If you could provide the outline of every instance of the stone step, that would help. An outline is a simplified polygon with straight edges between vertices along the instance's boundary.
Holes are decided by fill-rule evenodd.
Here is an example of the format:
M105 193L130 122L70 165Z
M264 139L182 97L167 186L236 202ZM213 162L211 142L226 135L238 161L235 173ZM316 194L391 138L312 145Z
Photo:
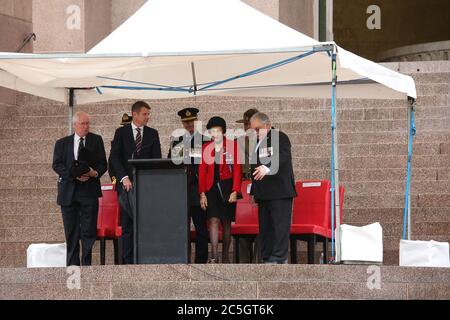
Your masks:
M220 103L224 108L232 108L227 110L235 110L237 105L244 109L259 106L264 110L266 109L261 107L276 108L277 103L282 107L291 105L305 107L311 106L315 108L319 105L331 106L331 99L313 98L275 98L253 97L224 97L204 96L200 97L177 99L146 100L152 106L164 106L164 109L172 113L176 112L187 105L198 106L200 110L207 109L206 106L213 106ZM55 109L53 110L62 111L66 110L66 104L20 93L17 96L17 105L21 108L32 108L39 114L41 109L48 114L48 110ZM377 99L348 99L340 98L337 102L339 107L346 108L358 108L368 106L374 106L381 108L388 106L405 106L405 101L401 100ZM87 104L76 106L84 110L90 111L103 106L103 113L114 108L112 113L117 113L131 110L131 107L135 100L116 100L114 101L108 101L92 104ZM449 94L424 95L418 89L419 103L427 105L446 105ZM433 83L420 84L423 85L432 86ZM437 84L439 87L443 84Z
M387 132L407 132L407 125L405 120L352 120L348 121L338 121L338 133L358 133ZM43 137L47 139L53 138L54 140L67 135L68 131L67 127L39 127L0 129L0 139L35 139L39 137ZM289 135L294 134L309 134L330 133L331 124L327 121L307 122L297 122L279 122L272 124L277 128ZM416 128L419 133L423 131L450 131L450 118L441 118L439 119L422 119L416 121ZM102 135L105 139L112 139L117 126L92 126L90 131ZM177 129L181 128L179 124L159 124L157 129L161 137L168 137ZM229 128L237 130L242 128L239 124L230 124ZM204 125L202 131L205 133L206 129Z
M443 94L443 95L450 94L450 83L446 82L444 83L431 83L433 84L427 83L422 83L416 84L416 88L418 96L431 96Z
M53 214L60 215L61 213L60 207L56 204L56 198L47 200L39 199L32 200L27 198L23 198L19 200L2 201L0 204L0 215L46 215Z
M219 110L229 112L240 111L244 111L251 108L255 108L266 111L301 110L331 109L331 99L299 99L281 98L273 99L247 98L246 97L233 99L217 99L209 101L200 100L196 101L171 100L167 101L158 101L148 100L152 108L152 113L156 112L161 113L172 114L175 118L178 111L188 105L192 105L200 109L200 114L207 111L217 111ZM339 102L339 108L343 110L348 109L381 108L405 108L405 101L398 100L379 99L377 100L357 99L341 99ZM127 103L112 101L113 102L91 104L76 106L74 110L82 110L91 114L104 114L120 116L125 112L131 113L131 106L134 101ZM25 108L33 107L33 115L40 116L49 116L57 114L63 115L68 113L67 105L61 104L56 105L50 104L36 104L30 105L18 104L16 112Z
M37 181L41 178L48 179L49 183L55 182L57 176L51 168L51 163L41 164L43 163L29 164L0 164L0 178L4 180L4 185L9 185L8 179L20 178L24 179L23 185L26 186L29 182ZM362 169L342 169L340 172L340 178L342 182L367 182L376 181L380 182L387 181L404 181L406 176L406 172L405 168L391 169L370 169L364 168ZM442 180L450 180L450 175L447 169L433 168L414 168L412 171L412 179L413 183ZM321 168L320 170L307 170L300 168L296 168L295 173L297 180L329 180L330 176L330 170ZM109 184L109 181L104 182Z
M446 83L450 83L450 73L446 72L437 73L439 72L435 73L419 73L411 74L411 75L416 83L417 84L435 84Z
M406 155L372 156L348 156L341 154L339 161L340 163L340 169L346 170L363 169L401 169L406 167ZM23 164L34 163L51 163L53 156L53 147L47 146L39 150L39 146L29 141L23 141L18 150L11 151L0 160L0 164L7 164L14 163L18 158ZM330 166L329 158L325 158L326 154L321 157L308 157L303 151L301 146L294 145L292 152L292 159L295 170L299 169L304 170L327 170ZM413 155L412 165L415 169L434 168L447 168L450 164L450 154L433 154L429 155ZM13 140L8 142L4 140L0 142L0 146L5 150L9 149L8 144L14 144ZM165 156L169 148L162 147L163 155ZM109 146L106 147L107 156L109 153ZM304 134L298 138L305 138Z
M365 217L379 217L382 221L389 222L402 222L404 200L396 207L390 207L386 206L382 207L376 205L372 207L352 208L349 207L349 200L355 201L355 196L346 194L344 200L344 217L348 217L348 221L361 222L368 221ZM20 201L18 200L1 201L0 206L0 216L33 215L60 215L60 208L56 203L55 199L45 200L34 200L24 199ZM425 206L417 207L417 197L420 197L421 201L432 195L413 195L415 202L411 207L416 222L437 221L446 221L447 217L450 212L448 202L448 196L443 201L441 207L437 207Z
M338 120L391 120L406 119L407 112L406 108L390 108L352 109L342 110L338 108L337 116ZM309 111L300 110L278 111L271 111L267 112L273 122L282 122L288 120L296 119L300 122L313 121L329 121L331 117L329 109L320 109ZM25 128L38 126L46 127L66 127L68 119L66 115L41 116L30 115L20 117L20 125ZM443 117L450 118L450 112L448 107L442 106L430 107L418 107L416 113L416 119L426 119L431 118L438 119ZM224 111L222 109L215 111L210 111L199 114L199 120L206 122L210 117L218 115L223 117L231 123L242 117L242 110L236 110L232 112ZM169 114L153 111L151 118L150 125L160 123L179 125L179 118L174 114ZM93 114L91 117L91 123L95 126L106 126L117 123L120 118L117 114L101 115ZM17 128L17 122L12 122L8 119L0 119L0 125L4 128Z
M368 277L367 266L346 266L290 265L282 266L250 265L194 265L177 265L155 266L141 266L99 266L83 269L82 282L86 284L81 290L69 290L66 283L68 275L65 269L5 269L0 282L0 295L6 299L68 299L72 300L85 299L176 299L193 300L214 299L218 300L297 299L449 299L449 273L441 269L386 267L380 267L383 283L380 290L370 290L367 285Z
M352 194L350 189L348 190L345 199L345 207L349 209L380 208L400 208L404 206L404 195L399 193L400 194ZM43 201L43 206L47 206L46 202L56 201L56 188L40 188L38 189L0 189L0 201L5 202L25 203L28 202L33 203L37 201L39 202ZM446 193L432 194L422 193L424 194L412 194L411 199L411 207L450 207L450 194ZM12 212L21 212L24 210L15 210Z
M9 163L13 164L18 159L28 162L39 163L46 162L49 167L40 169L49 170L53 158L53 148L52 141L45 141L48 144L44 146L44 141L40 144L36 141L30 141L25 138L22 142L20 149L13 150L14 140L4 140L0 141L0 145L4 145L5 150L11 150L1 158L1 163L5 164ZM351 157L372 156L376 157L391 156L405 156L407 153L407 144L403 143L375 143L371 144L361 143L357 144L355 141L355 144L339 144L339 151L340 157ZM307 141L300 141L292 145L292 156L300 158L321 158L326 162L330 156L331 145L327 144L305 144ZM450 154L450 144L440 143L428 143L420 142L413 145L413 157L424 156L439 155L444 156ZM170 141L166 138L161 140L161 145L163 157L167 157ZM297 136L306 140L312 136L304 135L296 135L293 140L298 141ZM108 158L110 152L110 145L106 142L105 149ZM320 136L314 135L312 139L320 139ZM26 150L26 154L22 154L22 150ZM0 177L5 174L0 172Z
M338 141L339 145L369 144L398 143L407 144L407 133L404 131L393 131L389 132L368 132L364 134L356 133L338 133ZM28 151L30 147L40 147L44 153L45 148L49 149L52 154L56 139L48 139L44 138L35 139L0 139L0 148L4 150L20 152ZM289 135L290 142L294 145L298 144L305 145L323 145L330 144L331 134L327 132L323 133L310 133L306 134L293 133ZM450 131L419 131L414 138L414 143L423 143L428 142L435 143L448 143L450 135ZM171 137L160 135L161 145L167 145ZM102 136L105 143L105 148L111 146L108 142L112 140L113 136Z
M404 194L405 185L405 181L366 181L350 182L340 179L340 184L344 186L348 195L381 195L387 193L392 195L397 194ZM41 190L56 188L57 182L57 176L51 177L14 177L0 178L0 190ZM423 181L412 181L411 192L413 194L438 194L447 193L450 189L450 180L440 181L427 180ZM110 181L107 175L102 178L102 183L109 183Z
M362 141L355 141L355 144L339 144L340 163L342 169L361 169L362 165L368 168L404 168L406 163L407 146L403 143L388 142L390 138L387 134L375 134L367 137L367 143L373 142L373 144L366 144ZM12 172L5 167L10 164L21 164L36 163L37 167L33 172L45 172L51 169L51 165L53 158L54 140L20 140L18 147L15 140L0 140L0 146L7 151L0 160L0 166L5 168L6 172ZM329 167L330 145L314 143L326 140L326 136L322 135L292 135L290 140L294 141L292 151L294 165L297 169L320 170L325 170ZM418 136L413 148L413 162L414 168L444 168L449 164L448 159L450 152L450 143L436 143L426 144L426 137L435 136L437 140L442 140L450 134L435 134L425 134ZM161 140L163 158L167 156L170 141L166 138ZM341 141L349 142L354 134L341 134ZM110 144L106 142L105 147L107 158L110 152ZM18 174L13 172L10 174L0 173L1 176ZM396 134L395 136L400 138L401 134ZM375 143L380 140L384 143ZM445 177L447 172L442 171ZM356 167L351 167L354 162Z
M199 118L207 118L213 113L221 112L229 114L237 119L246 109L255 108L270 114L278 114L284 112L311 112L324 110L330 114L331 108L331 101L328 99L273 99L269 100L253 99L243 99L241 100L224 100L191 102L187 103L178 101L154 102L150 102L152 109L152 118L156 116L163 115L170 121L175 121L179 120L177 112L188 105L197 107L200 111ZM337 101L337 107L339 111L357 111L377 109L378 110L395 110L400 111L406 109L406 102L401 100L378 100L356 99L341 99ZM75 107L75 111L84 111L94 116L101 117L108 117L114 123L119 123L123 113L131 113L131 105L113 102L106 104L94 104L79 106ZM56 106L52 105L19 105L19 106L13 109L10 108L6 109L16 117L30 117L61 116L66 117L68 113L68 106L61 104ZM418 109L422 109L445 106L448 101L444 98L449 94L434 96L423 96L418 99L417 104ZM24 108L28 111L31 107L34 112L23 112ZM230 116L230 121L235 121ZM440 99L437 97L445 97Z
M407 156L369 156L367 157L339 157L340 164L339 165L340 169L349 170L358 169L399 169L403 168L406 170ZM412 165L414 169L419 168L421 169L426 168L445 168L449 166L450 162L450 156L446 155L440 155L424 156L416 155L418 156L413 156ZM317 158L305 158L293 156L293 162L295 169L310 170L322 170L330 167L330 160L321 157Z
M344 212L343 214L345 223L368 224L368 222L378 220L384 223L403 223L404 208L384 208L350 209L346 209L344 204ZM424 208L412 207L411 212L412 220L416 223L433 223L437 222L450 221L450 210L447 208L436 208L428 207Z
M339 178L341 182L373 182L377 181L380 182L397 181L404 182L406 178L406 168L401 169L352 169L346 170L344 169L340 170L340 174ZM440 176L441 171L447 172L447 169L429 168L424 169L414 168L412 171L412 184L416 183L429 181L446 180L450 180L450 174ZM304 170L298 167L294 172L297 180L330 180L330 170Z
M339 152L340 156L350 157L365 156L388 156L407 155L408 144L398 143L375 143L373 144L359 143L353 144L339 144ZM293 150L297 155L299 151L302 157L329 157L331 150L331 144L316 144L312 145L293 144ZM446 154L447 148L441 148L442 143L415 143L413 146L413 156Z
M19 213L16 215L0 215L1 228L5 229L4 242L41 241L59 241L64 234L62 226L63 226L61 214L48 214L22 215ZM441 216L441 221L432 222L434 221L417 222L414 214L414 221L412 225L412 233L416 236L450 236L447 231L450 230L450 216L448 213L447 216ZM342 223L358 226L366 225L375 222L380 222L383 228L383 234L387 237L396 236L401 237L403 226L402 222L388 222L383 220L384 216L378 216L373 213L367 216L367 220L363 222L354 221L345 216L345 211ZM397 215L402 218L404 214ZM59 238L52 238L56 236Z
M56 206L50 209L52 211L47 211L43 209L24 212L14 212L10 208L7 213L3 212L0 216L0 224L3 228L16 227L26 228L37 227L43 227L56 226L62 223L60 208ZM380 221L383 225L390 224L397 226L403 223L404 208L388 208L380 209L376 208L366 209L347 209L344 201L343 223L358 225L368 224L375 221ZM429 223L441 223L445 224L450 222L450 210L447 208L419 208L415 207L411 209L414 223L414 230L417 231L416 226L423 229L423 225Z

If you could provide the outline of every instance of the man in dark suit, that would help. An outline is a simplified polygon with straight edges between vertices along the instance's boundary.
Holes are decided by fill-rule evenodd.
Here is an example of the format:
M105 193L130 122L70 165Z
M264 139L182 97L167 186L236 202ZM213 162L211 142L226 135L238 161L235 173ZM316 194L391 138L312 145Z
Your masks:
M202 154L202 145L209 140L200 133L196 127L197 115L200 111L195 108L186 108L178 112L184 129L184 134L178 137L173 137L169 151L168 158L182 160L184 164L187 164L188 174L188 184L189 214L192 219L196 232L195 255L195 263L203 264L208 262L208 234L206 214L200 207L200 202L198 184L198 172Z
M96 239L98 207L98 198L102 196L100 178L107 170L107 164L103 140L101 136L89 132L90 128L89 115L83 112L76 112L73 123L75 134L58 140L54 148L53 169L59 175L57 203L61 206L67 249L67 266L80 265L80 238L82 246L82 265L86 266L91 265L92 255L92 248ZM86 170L78 171L84 166Z
M257 138L257 143L252 155L252 173L253 171L251 193L259 207L259 220L261 255L264 263L273 263L282 264L287 263L291 222L293 198L297 196L295 186L295 181L292 163L291 148L290 140L286 134L278 130L273 129L269 117L263 113L258 113L251 117L251 128L256 132Z
M154 129L147 126L150 116L150 106L141 100L132 105L132 121L130 125L126 125L116 130L113 141L110 157L110 161L113 167L118 183L117 189L119 193L119 197L127 197L127 193L133 188L133 175L132 177L133 168L128 162L129 159L157 159L161 158L161 146L158 132ZM133 215L128 208L121 206L121 220L123 233L122 237L123 259L123 264L131 264L134 262L133 245Z
M111 159L109 156L108 163L109 163L108 172L110 176L112 184L117 184L117 180L115 171L112 165L111 164ZM126 113L124 114L123 114L120 125L123 126L131 124L133 118ZM111 141L111 148L113 144L113 141Z

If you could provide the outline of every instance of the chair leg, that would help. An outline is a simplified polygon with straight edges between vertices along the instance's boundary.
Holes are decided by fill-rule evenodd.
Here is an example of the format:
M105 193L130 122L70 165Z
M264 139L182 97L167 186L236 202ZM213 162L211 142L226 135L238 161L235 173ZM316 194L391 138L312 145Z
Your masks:
M233 244L234 248L233 247L234 257L234 261L237 265L239 262L239 244L240 240L239 236L234 236L234 240Z
M298 263L297 256L297 240L295 237L291 237L290 242L290 248L291 262L292 264L296 264Z
M119 253L120 253L119 243L118 239L113 239L114 253L114 261L115 265L119 265L120 263L120 257Z
M323 242L323 257L324 261L323 262L324 264L328 264L328 238L324 237Z
M249 248L249 263L252 264L254 259L254 248L255 238L251 239L251 241L248 250Z
M106 242L105 238L101 238L103 239L100 239L100 263L101 265L105 265L106 264L105 261Z
M308 237L308 264L314 264L315 262L315 248L317 240L315 234L313 234Z
M189 237L188 244L188 264L191 264L192 260L191 262L192 258L191 260L192 252L192 242L190 238Z

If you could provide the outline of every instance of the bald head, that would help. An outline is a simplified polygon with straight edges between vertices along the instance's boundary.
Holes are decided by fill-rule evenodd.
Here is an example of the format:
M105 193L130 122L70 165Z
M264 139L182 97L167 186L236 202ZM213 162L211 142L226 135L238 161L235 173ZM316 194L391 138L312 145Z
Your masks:
M76 112L73 118L73 124L74 130L77 135L81 137L85 137L89 132L90 128L90 119L89 115L85 112L81 111L77 112Z

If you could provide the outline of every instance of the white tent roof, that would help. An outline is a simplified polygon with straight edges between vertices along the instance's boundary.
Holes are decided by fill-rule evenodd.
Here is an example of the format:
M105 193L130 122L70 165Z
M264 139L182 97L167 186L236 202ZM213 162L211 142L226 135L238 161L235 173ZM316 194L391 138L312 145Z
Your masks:
M195 95L215 95L287 97L330 97L331 65L329 53L322 50L334 48L335 43L321 43L298 32L263 14L238 0L151 0L146 3L129 19L87 54L53 54L49 55L0 53L0 86L60 101L67 101L67 88L85 88L76 92L77 103L86 103L126 98L146 99L163 98L180 98ZM355 55L337 46L338 97L375 98L403 98L407 95L416 98L415 85L413 79ZM261 68L265 69L247 76L239 76ZM281 66L270 68L265 67L285 61ZM223 81L235 77L232 81Z

